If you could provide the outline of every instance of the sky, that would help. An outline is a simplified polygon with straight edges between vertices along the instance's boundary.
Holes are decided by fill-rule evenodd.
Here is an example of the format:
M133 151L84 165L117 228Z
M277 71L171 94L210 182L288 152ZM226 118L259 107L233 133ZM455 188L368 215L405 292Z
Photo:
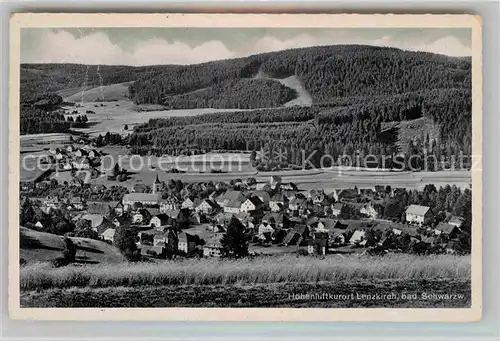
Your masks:
M21 63L75 63L95 65L132 65L136 66L166 64L179 64L183 65L200 63L215 60L242 57L254 54L294 48L322 45L349 44L364 44L378 46L388 46L413 51L422 51L455 56L471 56L471 30L466 28L400 28L394 29L378 28L262 28L76 28L23 28L21 32Z

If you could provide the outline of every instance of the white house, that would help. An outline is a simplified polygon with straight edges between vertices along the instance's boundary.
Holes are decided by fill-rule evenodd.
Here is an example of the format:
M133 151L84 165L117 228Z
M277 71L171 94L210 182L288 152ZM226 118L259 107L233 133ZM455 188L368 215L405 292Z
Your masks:
M101 235L101 238L106 241L110 241L112 244L114 241L114 237L117 229L109 228L108 229L104 231Z
M181 208L184 209L194 209L194 199L187 197L182 203Z
M218 207L218 205L213 201L208 199L204 199L206 200L201 201L201 203L195 208L196 212L201 212L206 214L210 214L216 211Z
M275 229L268 223L263 223L259 225L258 230L258 236L260 236L264 234L265 233L273 233Z
M350 244L355 244L359 242L361 242L365 235L366 234L365 231L357 230L355 230L349 241Z
M257 197L251 197L247 199L241 204L240 212L251 212L259 210L262 206L262 201Z
M166 214L161 214L153 216L150 220L149 225L156 228L160 228L168 224L169 216Z
M425 206L415 205L411 205L407 208L406 213L406 222L411 224L415 224L420 226L425 225L432 221L433 217L432 211L431 211L429 207Z
M378 218L378 212L376 211L371 203L367 204L364 204L360 209L360 213L374 219Z

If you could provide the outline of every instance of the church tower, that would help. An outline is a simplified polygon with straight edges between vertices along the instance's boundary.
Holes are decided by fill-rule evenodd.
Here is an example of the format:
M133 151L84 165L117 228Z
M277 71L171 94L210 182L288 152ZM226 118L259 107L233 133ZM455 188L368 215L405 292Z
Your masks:
M158 176L158 173L156 173L156 177L153 184L152 188L152 192L153 194L160 193L161 191L161 183Z

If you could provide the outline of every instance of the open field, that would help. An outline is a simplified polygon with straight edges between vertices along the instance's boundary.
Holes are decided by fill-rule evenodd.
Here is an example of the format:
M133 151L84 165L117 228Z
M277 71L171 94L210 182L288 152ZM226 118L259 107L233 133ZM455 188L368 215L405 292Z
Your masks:
M57 235L35 231L27 228L21 227L20 232L20 257L29 263L51 261L61 256L64 249L63 237ZM76 263L88 263L92 264L99 263L118 263L126 261L125 257L114 247L104 242L90 239L71 237L77 248L76 259Z
M67 102L71 102L82 103L82 99L84 103L94 102L97 100L110 102L113 101L124 100L128 100L128 89L129 85L134 82L126 82L124 83L120 83L98 87L90 88L83 92L80 90L63 99ZM66 94L70 93L69 90ZM66 93L62 93L63 96Z
M32 264L21 268L21 302L22 306L45 307L91 306L100 307L225 306L328 306L332 307L383 306L387 299L393 300L396 306L409 307L441 306L446 307L464 307L470 304L470 257L446 255L424 257L404 254L395 254L380 257L370 256L329 256L322 258L290 255L258 257L240 260L190 259L152 263L81 266L75 267L53 268L47 264ZM320 295L330 293L347 295L390 294L396 297L375 299L359 298L298 298L291 295L312 294ZM435 297L429 300L421 296L425 294L460 294L462 297ZM401 294L415 294L415 299L404 298Z
M470 256L439 255L433 256L420 256L405 254L392 254L385 256L345 256L332 255L322 258L292 255L247 258L240 260L208 259L186 259L156 263L129 263L108 265L104 264L91 266L55 268L42 264L29 265L21 269L21 288L26 289L85 287L103 287L161 285L204 285L274 283L287 282L337 282L353 280L419 280L458 279L465 280L470 278Z
M388 280L386 281L368 281L332 283L328 282L306 283L281 283L246 285L235 284L202 286L197 285L94 288L79 288L21 291L21 307L114 307L118 308L163 307L245 307L334 308L422 308L465 308L471 305L471 293L470 280L438 280L434 281L418 280Z
M131 101L122 99L114 101L94 102L80 102L80 100L74 98L82 95L76 94L71 98L82 107L77 108L70 106L64 108L71 112L76 109L79 113L72 116L87 115L89 127L83 128L77 128L73 130L86 133L94 136L108 132L125 134L131 132L136 125L148 122L151 118L163 118L179 116L193 116L210 113L221 112L233 112L239 109L214 109L210 108L194 109L137 111L138 107ZM95 114L86 114L87 109L92 110ZM95 88L88 91L94 91L98 92L100 88ZM128 125L128 130L124 130L125 125Z

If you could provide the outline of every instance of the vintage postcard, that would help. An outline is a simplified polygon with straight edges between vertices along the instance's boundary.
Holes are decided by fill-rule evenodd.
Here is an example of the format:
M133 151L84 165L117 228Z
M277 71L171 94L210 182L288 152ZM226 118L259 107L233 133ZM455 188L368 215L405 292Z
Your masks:
M91 14L24 14L11 15L9 210L9 302L12 319L86 320L409 321L475 321L481 318L481 193L482 189L481 18L471 15Z

